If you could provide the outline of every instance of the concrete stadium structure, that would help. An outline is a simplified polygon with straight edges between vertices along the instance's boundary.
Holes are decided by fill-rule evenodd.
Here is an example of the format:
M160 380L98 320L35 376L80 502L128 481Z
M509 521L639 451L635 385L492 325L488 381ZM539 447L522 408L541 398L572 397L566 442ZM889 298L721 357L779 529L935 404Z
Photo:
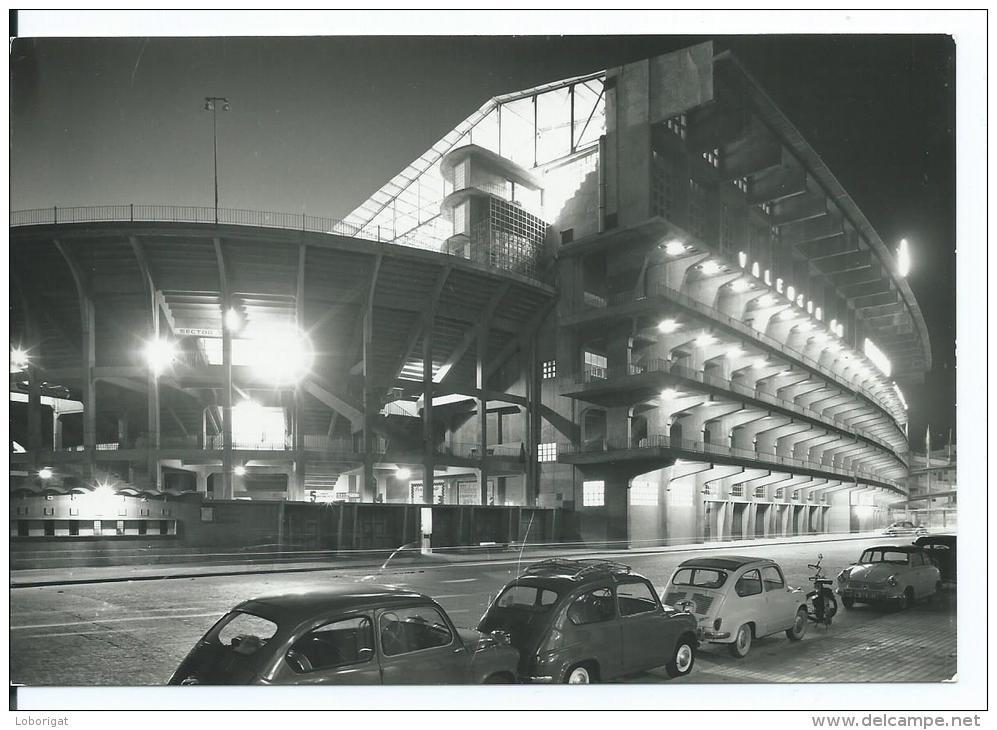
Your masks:
M41 510L46 494L193 495L216 502L234 499L543 507L566 516L564 537L635 545L867 529L884 523L891 503L905 499L908 448L903 384L919 381L931 363L927 328L897 261L834 176L736 59L706 43L667 55L491 99L342 220L223 209L129 205L16 212L11 219L12 486L19 498L13 535L83 534L61 523L93 516Z

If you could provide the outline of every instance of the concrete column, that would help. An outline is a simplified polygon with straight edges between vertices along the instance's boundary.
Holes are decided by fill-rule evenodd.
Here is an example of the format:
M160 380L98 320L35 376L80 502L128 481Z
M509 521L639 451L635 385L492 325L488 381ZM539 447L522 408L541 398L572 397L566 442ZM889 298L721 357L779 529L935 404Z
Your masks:
M422 422L423 442L423 504L433 504L435 450L433 427L433 393L432 360L433 331L434 317L431 311L423 316L423 369L422 378L423 400L423 417Z
M57 409L53 409L53 420L52 425L53 429L52 438L53 450L56 451L61 450L63 438L63 425L61 420L59 411Z
M195 472L196 476L196 488L197 492L203 495L207 494L208 479L210 472L205 469L200 469Z
M117 440L120 448L125 448L129 442L129 417L127 412L126 412L119 415L117 421L118 425L117 432Z
M38 453L42 447L41 416L41 379L37 368L29 365L28 372L28 429L27 450L34 466L38 467Z
M604 479L604 502L606 514L606 538L612 547L620 549L629 549L629 479L627 475L617 472L609 472Z
M487 464L488 431L487 424L487 399L482 392L486 389L485 370L487 359L488 329L487 324L478 327L476 341L476 387L479 392L476 401L478 417L479 438L478 451L480 460L479 469L479 485L481 504L487 506L487 485L488 481Z
M232 358L232 340L231 333L228 327L224 325L224 316L231 304L226 297L223 301L222 318L222 355L224 375L224 383L221 394L223 422L223 477L221 494L216 496L221 499L232 499L235 487L233 479L233 416L232 407L233 381Z

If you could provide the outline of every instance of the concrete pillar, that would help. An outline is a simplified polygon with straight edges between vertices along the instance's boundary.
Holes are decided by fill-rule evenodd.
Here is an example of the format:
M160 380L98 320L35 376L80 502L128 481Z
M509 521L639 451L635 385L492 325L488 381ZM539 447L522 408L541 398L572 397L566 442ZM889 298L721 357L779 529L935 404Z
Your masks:
M62 449L63 435L63 425L61 420L59 411L54 408L52 426L53 430L52 437L53 450L57 451Z
M42 447L41 412L41 379L37 368L29 365L28 372L28 429L27 450L34 466L38 467L38 453Z
M432 360L433 333L434 317L432 311L425 313L423 320L423 369L422 378L423 400L423 417L422 421L423 445L423 504L433 504L435 450L433 426L433 393Z
M487 464L488 431L487 416L487 399L482 392L486 389L485 369L487 362L488 328L486 323L478 327L478 331L476 339L476 387L479 391L476 399L479 435L478 450L480 460L479 469L479 478L480 502L483 506L488 504L487 485L488 481Z
M233 477L233 380L232 357L232 339L230 330L224 323L225 314L230 306L227 296L223 299L222 320L222 354L224 377L224 383L221 394L223 423L223 477L221 494L216 496L221 499L232 499L235 488Z
M205 469L200 469L195 472L196 478L196 491L203 495L207 494L208 479L210 472Z
M607 541L612 547L620 549L629 549L629 476L621 472L613 471L607 474L604 479L604 500L606 519L606 533Z
M97 407L96 382L94 377L95 357L95 306L90 294L84 294L81 303L83 322L82 342L83 380L83 442L85 455L84 474L91 478L95 475L96 452L96 411Z
M117 430L117 441L119 445L119 448L126 448L129 442L129 417L127 412L126 412L119 415L117 421L118 425Z

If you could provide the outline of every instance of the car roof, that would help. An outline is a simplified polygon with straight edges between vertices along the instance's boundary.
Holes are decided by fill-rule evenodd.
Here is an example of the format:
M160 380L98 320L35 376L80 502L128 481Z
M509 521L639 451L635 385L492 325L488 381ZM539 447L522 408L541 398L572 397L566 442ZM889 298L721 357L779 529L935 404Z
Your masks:
M610 579L615 582L629 578L648 580L645 576L632 571L629 566L611 561L595 559L575 559L556 558L541 561L530 566L517 577L513 584L550 588L559 593L569 591L576 587L605 582Z
M722 556L692 558L682 562L678 567L698 567L727 570L737 570L749 564L757 563L774 564L772 559L738 555L726 555Z
M432 602L431 598L419 593L395 586L364 583L341 583L323 589L258 596L243 602L235 608L260 615L278 622L287 621L299 621L327 611L399 606L417 602Z
M931 534L918 537L915 541L914 545L922 545L926 543L932 543L955 544L957 541L957 536L950 534Z
M863 552L870 550L890 550L904 552L917 552L921 550L920 546L912 544L906 544L904 545L878 545L865 548Z

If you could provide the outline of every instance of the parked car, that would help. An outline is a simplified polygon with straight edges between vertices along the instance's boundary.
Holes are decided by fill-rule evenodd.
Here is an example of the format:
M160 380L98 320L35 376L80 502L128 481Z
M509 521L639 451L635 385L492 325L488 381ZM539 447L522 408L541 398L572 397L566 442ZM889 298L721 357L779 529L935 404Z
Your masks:
M846 609L850 609L858 602L869 604L891 604L901 610L907 608L916 600L934 595L940 588L940 571L932 562L923 549L915 545L883 545L864 550L858 561L840 572L838 576L838 592Z
M747 655L755 639L783 631L793 642L803 639L808 625L805 591L787 585L782 568L772 560L732 555L728 556L692 558L681 563L669 580L663 599L667 605L687 607L697 617L700 640L727 645L732 655L740 658Z
M478 626L480 632L504 631L510 635L512 644L520 651L519 679L529 682L582 684L610 680L622 675L640 672L664 665L668 674L673 677L688 674L693 668L697 649L696 622L691 614L661 604L650 581L624 565L607 561L552 559L535 564L505 586L488 608Z
M243 602L221 618L192 649L168 682L173 685L284 684L309 685L332 684L457 684L514 682L519 656L506 637L486 635L474 630L456 628L442 608L428 596L398 588L366 584L345 584L319 591L265 596Z
M884 531L884 535L892 536L909 535L915 535L917 536L926 535L928 531L924 526L916 524L910 521L897 521L888 526Z
M913 543L922 548L930 559L934 561L941 574L942 583L957 583L957 557L956 546L957 540L955 535L943 534L920 536Z

